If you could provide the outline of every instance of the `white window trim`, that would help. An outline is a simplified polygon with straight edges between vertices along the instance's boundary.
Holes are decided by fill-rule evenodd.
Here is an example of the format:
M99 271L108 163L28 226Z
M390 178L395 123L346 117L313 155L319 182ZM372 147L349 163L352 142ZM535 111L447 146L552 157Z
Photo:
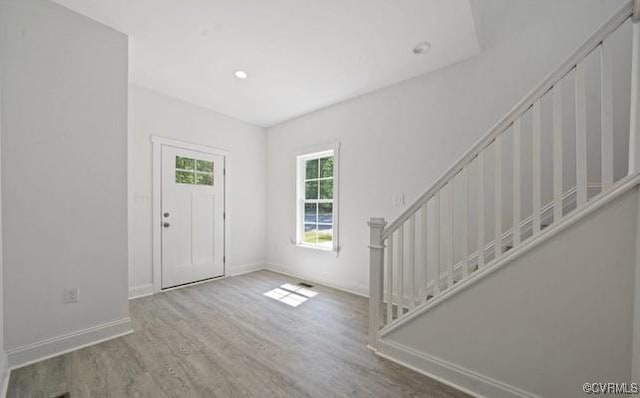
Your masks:
M295 219L296 223L295 229L296 233L296 238L295 243L298 247L322 251L338 253L340 248L339 243L339 185L340 143L334 143L307 149L299 152L296 156L296 190L295 207L296 215ZM304 175L304 163L306 159L318 157L333 152L334 159L333 182L333 212L332 216L333 236L332 247L324 247L317 245L308 244L303 242L304 230Z

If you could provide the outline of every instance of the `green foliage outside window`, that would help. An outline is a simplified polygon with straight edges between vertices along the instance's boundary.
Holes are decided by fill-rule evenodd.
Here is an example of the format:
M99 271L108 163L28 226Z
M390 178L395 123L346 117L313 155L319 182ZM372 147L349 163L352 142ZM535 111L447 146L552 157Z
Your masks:
M176 160L175 164L176 168L175 173L175 182L181 184L191 184L213 186L214 184L213 174L214 170L214 164L212 161L198 160L191 158L176 156Z

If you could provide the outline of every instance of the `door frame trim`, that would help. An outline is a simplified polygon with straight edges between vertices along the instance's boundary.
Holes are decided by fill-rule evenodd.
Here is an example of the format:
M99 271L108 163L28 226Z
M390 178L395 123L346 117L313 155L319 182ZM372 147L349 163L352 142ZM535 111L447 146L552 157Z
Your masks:
M223 211L225 214L223 221L224 225L223 250L223 255L225 259L228 252L227 246L229 231L229 225L228 221L229 217L226 207L229 185L229 175L227 172L229 167L230 151L223 149L152 135L151 137L152 149L152 218L153 244L152 270L153 288L153 293L163 292L161 280L162 265L161 236L161 219L157 216L161 214L161 183L162 185L161 172L162 167L161 160L162 145L170 146L182 149L202 152L223 157L225 171L223 175L224 192L223 197ZM226 260L223 263L223 278L226 274Z

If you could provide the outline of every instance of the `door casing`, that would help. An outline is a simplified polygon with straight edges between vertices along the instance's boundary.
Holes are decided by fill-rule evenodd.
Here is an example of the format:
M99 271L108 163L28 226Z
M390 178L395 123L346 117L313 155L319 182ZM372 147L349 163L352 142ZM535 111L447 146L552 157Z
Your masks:
M161 171L162 167L161 160L162 145L168 145L189 150L198 151L224 157L225 161L223 210L225 215L223 221L224 225L223 256L226 258L228 252L227 247L227 237L229 233L229 214L226 207L226 199L229 187L229 173L227 172L230 156L230 152L226 150L202 145L185 142L157 136L152 136L151 139L153 149L152 158L152 180L152 203L153 255L153 292L156 293L163 291L161 283L162 253L161 247L162 243L161 232L162 234L161 211ZM224 261L223 268L223 274L220 278L225 277L227 272L226 261ZM165 289L164 290L176 289L181 286Z

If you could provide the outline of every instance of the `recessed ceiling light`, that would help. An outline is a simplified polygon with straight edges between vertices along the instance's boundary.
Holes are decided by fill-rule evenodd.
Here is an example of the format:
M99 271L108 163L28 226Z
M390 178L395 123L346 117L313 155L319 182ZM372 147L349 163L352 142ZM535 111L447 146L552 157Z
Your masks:
M242 70L236 70L234 73L235 77L239 79L246 79L248 76L247 72L246 72Z
M422 55L427 53L431 49L431 45L429 42L425 41L424 42L418 43L413 49L413 53L417 55Z

